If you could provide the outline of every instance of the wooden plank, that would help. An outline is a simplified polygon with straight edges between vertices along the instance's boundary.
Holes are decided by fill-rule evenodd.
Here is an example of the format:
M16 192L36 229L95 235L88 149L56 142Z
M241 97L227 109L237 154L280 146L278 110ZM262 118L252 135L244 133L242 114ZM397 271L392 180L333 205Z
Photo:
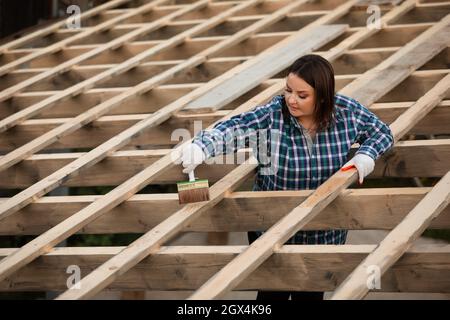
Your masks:
M4 131L18 123L39 113L53 106L55 102L59 101L68 97L73 96L92 87L99 82L118 75L137 66L143 61L163 51L174 47L182 43L187 39L196 35L223 22L230 16L242 9L260 2L263 0L251 0L221 13L213 18L191 28L157 45L152 47L121 63L109 69L64 90L59 93L16 113L1 121L0 122L0 132ZM176 67L182 65L188 67L190 63L194 62L194 56L185 61L172 67L167 70L176 70ZM141 82L140 85L145 88L150 84L153 78L157 80L156 76L146 81ZM132 96L133 91L130 89L126 95L125 97ZM134 89L143 90L139 87L135 86ZM210 51L202 50L203 54ZM200 53L195 56L201 57ZM182 68L177 72L182 72ZM226 45L224 41L222 45ZM0 159L0 163L4 160Z
M357 9L361 9L366 10L368 6L374 5L379 7L379 8L384 10L393 8L403 2L403 0L361 0L356 7Z
M393 188L349 189L344 191L326 208L301 230L321 230L340 229L363 230L392 230L432 188ZM301 190L297 191L288 191L234 192L225 196L223 200L200 217L184 228L182 232L244 232L256 230L267 230L280 219L312 194L312 190ZM173 192L168 194L142 194L134 195L112 210L81 229L76 233L86 234L145 233L182 207L178 202L178 195ZM41 198L0 223L0 235L40 235L102 196L92 196L50 196ZM450 229L450 207L448 207L430 224L429 229ZM7 198L0 198L1 203Z
M334 57L341 56L343 52L358 45L365 40L378 33L379 30L375 28L366 28L354 33L334 47L329 50L330 57ZM406 0L401 5L386 13L380 18L380 24L383 31L388 30L391 26L387 25L395 20L416 6L416 0ZM386 43L387 41L382 42Z
M93 27L57 42L51 45L40 49L0 67L0 76L1 76L32 60L45 55L56 53L69 44L88 37L94 34L108 30L118 23L138 14L148 12L158 5L162 4L168 0L156 0L131 10L123 14L101 23L94 27Z
M333 65L337 79L336 88L342 88L342 82L354 77L372 67L399 49L400 48L389 48L389 50L379 50L375 51L357 50L346 51ZM35 95L35 103L51 94L56 94L80 81L92 77L114 66L114 64L101 64L75 67L66 74L42 81L29 88ZM182 85L186 84L206 82L244 61L252 56L243 56L224 59L212 59L202 66L176 76L170 83ZM108 90L115 88L119 89L132 86L180 62L176 60L165 60L143 63L135 68L122 73L120 77L115 76L99 85ZM409 78L424 77L424 86L435 77L449 69L446 63L449 49L443 51L435 58L421 68L428 69L414 72ZM271 36L256 35L235 47L237 51L260 50L268 47L275 42L285 38L284 36ZM202 38L202 40L187 40L176 55L188 55L190 51L196 52L202 47L211 45L218 42ZM7 86L19 83L39 73L42 69L38 68L25 71L17 71L10 74L2 85ZM16 105L26 94L16 94L12 100L3 102L2 105ZM422 82L412 84L410 89L404 92L405 97L408 91L414 91L415 87L423 88ZM132 48L128 47L129 51L141 51L141 47L145 49L149 46L140 43L140 47ZM50 111L58 106L54 106L43 110L43 112ZM42 97L38 98L38 91L44 91ZM401 96L394 100L402 101ZM111 59L118 56L114 53ZM105 55L102 59L108 59ZM65 102L60 100L60 104ZM23 108L13 110L18 111Z
M186 95L133 126L107 141L84 156L78 159L27 189L17 195L0 207L0 220L19 209L38 197L46 193L59 185L66 180L71 174L77 175L82 168L88 167L99 161L110 153L118 149L127 143L130 139L146 129L155 126L169 118L173 112L177 111L183 107L185 103L198 96L208 91L208 89L231 77L237 72L246 68L248 64L244 63L217 78L206 85ZM268 17L268 18L257 22L214 46L207 49L202 53L175 67L181 69L186 65L202 63L208 56L213 54L227 46L241 41L263 28L265 24L273 22L274 18ZM111 104L116 105L133 95L141 94L149 90L149 86L154 84L164 77L171 76L169 75L178 69L172 69L172 71L168 71L138 85L120 95L116 96L96 107L97 108L111 108ZM281 10L285 12L304 2L298 1ZM10 164L15 161L14 157L8 161L8 156L4 156L0 161L6 163ZM84 118L94 113L95 109L91 109L87 112L79 116ZM233 7L232 11L244 8L245 6ZM221 20L226 19L226 12L221 14ZM54 132L51 132L49 139L55 139ZM63 129L64 133L70 123L68 123ZM280 19L280 15L278 12L275 17ZM242 4L248 5L248 2Z
M151 166L142 172L138 175L129 180L125 184L132 185L129 187L125 187L125 190L129 188L134 189L133 185L138 186L144 181L148 181L153 175L158 174L165 168L158 161L155 165ZM112 195L113 199L108 199L108 195L114 194L114 190L104 197L100 203L101 209L95 211L93 212L97 213L105 208L109 207L110 208L116 205L120 200L120 202L124 200L119 198L124 196L120 194L124 191L119 187L115 193L118 193L119 199L115 198L117 197ZM177 147L172 154L177 160L180 156L178 148ZM275 85L272 91L277 92L281 89L279 85ZM26 259L26 258L19 259L19 263L23 263ZM235 112L243 112L239 108ZM115 204L111 203L115 201ZM344 11L342 10L336 10L339 11ZM174 158L170 159L173 160Z
M354 169L345 172L340 170L318 187L314 193L254 242L250 247L217 273L198 289L189 299L205 299L218 298L235 287L272 254L274 250L283 244L338 196L340 192L356 181L358 171ZM404 79L407 75L430 59L432 55L423 54L424 51L437 53L447 45L447 36L450 26L450 15L445 18L388 59L387 63L383 63L374 69L373 74L369 71L359 79L342 90L346 94L352 96L356 95L361 103L370 105L398 84L398 79ZM443 86L448 81L442 81L422 98L417 101L418 105L425 106L431 103L435 105L441 100L448 87ZM430 39L437 39L436 43L430 43ZM425 45L425 51L421 45Z
M81 128L70 135L64 137L41 151L45 152L47 148L51 150L73 148L94 148L110 138L137 123L151 114L125 114L123 115L103 116L92 122L91 126ZM191 114L186 115L179 113L166 122L154 128L148 130L138 137L134 138L129 142L128 147L147 148L151 146L170 146L175 145L179 142L171 137L175 129L187 129L192 135L200 122L204 128L225 116L228 110L222 110L213 113ZM0 141L0 152L8 152L29 141L68 121L64 118L54 118L52 119L42 119L28 120L18 126L13 132L5 133ZM450 129L448 125L450 121L450 100L445 100L438 105L407 133L414 135L443 134L450 134ZM409 108L414 102L403 102L374 105L371 109L383 122L390 124L394 122L396 118ZM23 159L22 163L26 163L33 156ZM137 106L129 106L134 109Z
M338 282L343 280L376 246L372 245L343 245L339 246L321 245L285 245L279 249L235 289L240 290L330 291L335 289ZM193 290L244 250L247 246L164 246L152 256L145 259L111 284L108 290ZM19 272L0 284L0 291L41 291L45 290L60 291L67 289L66 282L68 277L67 266L78 265L83 276L126 248L124 247L78 247L66 248L58 247L36 260ZM414 245L382 278L382 292L450 292L450 246L445 244L432 245ZM12 254L17 248L0 249L0 258Z
M161 159L166 161L166 166L162 165L160 160L152 166L151 166L132 179L128 180L124 185L131 185L125 188L126 191L129 188L138 190L139 186L148 181L155 175L157 174L167 166L167 159ZM104 201L100 201L101 209L95 209L94 213L98 214L100 211L110 209L120 202L124 200L119 198L124 196L123 192L119 187L108 194L112 197L111 201L108 199L108 195L101 199ZM275 85L262 94L271 96L275 93L280 91L282 87L281 83L276 85ZM40 253L35 251L29 254L28 258L24 257L18 259L18 264L22 263L26 264L28 260L29 261L33 259L32 255L34 254L36 257ZM244 105L239 108L232 113L236 114L248 109L250 107ZM175 149L172 155L177 159L179 158L179 150ZM333 14L336 15L343 14L343 10L338 10ZM341 9L345 8L347 10L350 8L343 6ZM93 203L93 207L95 207L97 203ZM115 202L112 199L116 199L116 203L112 203ZM38 237L36 242L41 239ZM90 205L86 208L89 210ZM118 193L117 197L114 193ZM48 242L46 246L48 249ZM12 268L17 268L17 264L16 266ZM133 193L137 191L131 191ZM173 160L174 158L170 159Z
M204 0L193 3L195 4L185 7L141 27L133 30L119 37L100 46L96 45L93 49L73 58L46 71L40 73L0 92L0 101L6 100L31 85L62 73L69 71L74 66L93 57L109 50L115 50L119 48L127 42L137 38L140 36L165 26L172 20L192 11L201 9L208 4L208 0ZM12 126L5 118L0 122L0 128ZM25 117L21 117L21 119L25 119ZM0 129L1 132L4 129Z
M186 60L145 81L144 81L122 93L111 98L82 113L76 117L26 144L14 150L0 158L0 171L7 168L65 136L75 131L81 127L91 122L135 96L139 95L148 91L160 84L171 79L177 74L183 71L196 66L206 61L209 56L217 52L237 39L242 40L249 36L249 33L254 33L264 26L258 22L259 29L251 26L234 35L234 36L206 49ZM225 20L228 16L237 12L241 9L263 0L251 0L231 9L208 21L172 38L163 44L162 47L169 47L200 30L204 30ZM137 63L143 58L141 54L138 60L128 60L123 68L129 69L133 67L133 63ZM22 116L20 111L12 116L18 121ZM159 50L160 48L153 47L144 54L148 57L150 51ZM68 95L65 89L60 95ZM48 99L59 99L59 97L52 96ZM80 85L79 84L68 89L69 90ZM22 113L27 113L26 108ZM164 113L163 109L158 111ZM37 107L35 105L30 108Z
M373 179L384 178L442 177L449 169L447 158L450 159L450 139L436 139L434 140L421 140L401 141L388 153L384 155L377 161L375 170L367 177ZM116 186L166 155L170 153L170 149L155 149L153 150L129 150L116 152L95 165L85 169L77 175L69 178L61 183L62 186L72 187L101 186ZM32 156L12 168L0 173L0 189L22 189L27 188L81 157L87 153L58 153L56 154L41 154ZM215 182L237 166L235 159L244 158L250 154L249 149L243 149L237 153L213 160L221 161L213 164L198 166L198 175L206 178L211 182ZM181 167L173 167L152 181L152 184L173 184L185 178L181 171ZM358 149L356 144L351 150L350 155ZM143 135L143 140L149 135Z
M120 93L128 89L127 81L133 81L133 76L146 79L153 74L146 71L151 69L155 72L170 66L181 61L170 61L163 66L160 62L155 62L144 67L137 67L135 71L130 71L123 75L124 79L113 84L120 87L90 89L73 98L58 102L55 107L44 111L35 118L72 117L107 98ZM446 49L439 55L435 65L429 65L435 70L419 70L414 72L392 91L381 99L380 103L394 102L403 103L415 101L427 91L448 72L448 69L434 69L439 62L439 67L444 66L446 62L445 54L450 51ZM187 75L181 75L176 77L178 83L159 86L145 95L132 100L127 105L123 105L117 110L112 110L111 114L144 113L153 112L168 103L176 99L171 97L198 87L202 83L193 83L194 80ZM1 117L6 117L58 92L59 91L36 91L18 94L12 101L0 103L1 109L0 113ZM195 76L208 81L215 76L221 74L249 58L250 57L237 57L233 59L220 59L214 58L205 63L201 68L196 68L192 71ZM349 74L347 75L336 75L336 89L339 90L351 81L359 76L358 74ZM274 83L278 79L271 79L262 82L260 87L250 91L247 95L256 93ZM241 97L229 104L228 109L238 106L245 98ZM152 106L142 107L142 102L136 102L140 99L145 99Z
M192 295L188 298L193 300L218 298L235 287L273 254L274 250L279 248L291 237L330 203L343 190L355 181L358 174L354 171L347 172L339 171L316 189L316 191L303 202L279 221L254 242L250 245L248 249L241 253L206 282Z
M181 149L185 143L190 143L190 140L180 145L170 153L108 193L103 197L72 216L59 225L25 245L22 249L0 263L0 281L24 265L28 263L82 227L128 198L150 182L154 178L168 170L180 157ZM160 123L168 119L172 112L179 110L197 94L201 94L207 91L197 90L183 97L167 107L162 111L132 127L89 153L84 157L78 159L68 166L72 172L77 172L80 161L84 167L88 163L97 159L99 151L103 157L115 150L113 146L122 145L134 135L138 134L141 130ZM66 169L56 173L63 176L57 180L53 178L42 180L31 188L35 193L31 196L30 188L20 193L2 205L2 219L46 193L46 188L50 188L61 184L68 176ZM262 21L257 22L258 28L253 25L241 31L217 46L207 49L208 53L213 53L224 46L239 42L265 26ZM261 102L273 96L274 92L280 91L281 86L277 84L240 107L229 114L226 118L250 109ZM245 63L216 79L216 81L221 81L232 75L237 69L246 67ZM291 9L302 2L300 1L287 6L283 10ZM214 80L207 85L216 85ZM42 187L43 182L51 187ZM207 90L209 86L203 86L202 90ZM267 22L272 22L272 18L268 17ZM145 92L146 87L138 89Z
M80 293L80 290L69 290L62 294L58 299L75 299L88 298L108 285L112 280L107 281L115 275L110 271L115 270L127 270L136 264L136 259L133 259L133 257L125 257L119 258L115 257L113 258L104 265L105 267L101 267L88 276L86 282L82 287L88 287L85 289L81 289L84 291ZM137 250L140 246L131 245L125 249L133 252ZM339 10L336 11L340 12L349 9L344 6ZM116 266L112 267L106 267L110 262ZM140 174L144 175L145 170ZM277 91L280 89L276 86ZM115 262L116 258L117 258L118 262Z
M206 94L190 102L182 111L203 112L212 112L219 109L243 94L256 87L263 81L275 75L291 65L294 61L300 57L302 52L316 50L325 43L335 38L339 34L345 31L341 25L334 25L334 30L328 25L320 25L310 32L298 34L295 38L290 37L285 45L271 50L260 60L249 68L224 82L211 90ZM217 101L221 102L219 105Z
M421 32L433 25L433 21L429 23L418 23L387 26L381 31L365 41L362 47L384 47L388 46L391 48L402 46ZM60 51L62 55L72 58L96 47L96 44L83 44L81 45L73 45ZM38 59L32 62L33 69L47 68L64 61L56 57L51 56ZM143 51L142 46L146 46L159 44L162 40L150 40L131 42L124 46L132 51ZM297 31L277 31L276 25L282 25L282 21L272 26L275 32L271 32L270 26L260 34L266 37L287 37ZM223 32L222 28L216 28L226 35L202 37L196 39L192 39L195 43L199 44L206 41L218 41L228 36L228 32ZM37 49L23 49L8 53L6 57L10 60L20 57L31 50ZM365 33L366 28L356 27L358 28L350 28L348 32L353 37L355 33ZM104 61L109 56L120 58L120 55L111 53L102 55ZM122 28L116 32L123 34L127 29ZM233 55L237 55L233 50L228 50L227 53ZM178 25L176 29L174 24L173 31L182 30ZM238 26L233 26L237 30L242 29ZM227 21L227 26L231 22L233 18ZM93 38L92 42L95 42L96 38ZM185 26L192 26L192 22L190 24ZM89 64L93 63L91 58ZM283 22L284 25L289 22ZM23 71L31 69L23 69ZM15 73L21 70L16 70Z
M44 37L52 33L56 32L62 27L66 26L66 19L55 23L45 28L36 31L27 35L21 37L13 41L11 41L0 46L0 55L4 54L9 50L16 48L25 44L37 38ZM125 4L131 0L114 0L95 7L80 14L80 21L83 21L95 16L104 11Z
M347 95L352 92L354 98L364 105L370 105L381 97L386 93L385 88L388 82L392 88L400 83L411 74L411 72L419 68L428 61L449 45L448 36L450 32L450 14L421 34L383 62L368 71L341 91L341 93ZM372 88L369 90L364 90L368 83L372 83ZM393 64L396 68L390 68Z
M162 85L155 88L147 93L130 100L127 104L122 105L120 109L115 109L108 113L109 115L120 114L152 113L180 97L201 86L201 83L193 84L169 85ZM52 108L35 117L36 118L47 118L72 117L87 110L91 107L108 99L128 89L129 88L101 88L97 89L90 89L74 98L70 98L64 101L61 101ZM32 104L53 94L54 92L43 91L30 94L20 94L10 103L0 103L1 116L8 112L7 116L19 109L23 109ZM8 135L8 131L2 135Z
M78 290L70 290L61 295L58 299L72 299L89 298L98 292L113 281L117 276L126 271L140 261L146 256L159 248L160 242L166 238L166 234L171 235L181 230L181 224L177 222L177 215L179 211L163 222L162 225L167 224L165 232L161 232L157 227L148 232L148 233L129 246L126 250L122 251L123 254L117 256L110 260L87 277L83 279L82 291ZM189 217L189 221L197 216L201 212L201 208L193 210ZM216 200L219 196L212 195L212 200L207 203L213 205L218 202ZM220 186L220 182L217 190L221 191L222 196L227 189L222 186ZM230 174L225 177L233 181L238 179ZM158 234L158 238L154 239L154 234ZM211 188L211 195L213 193Z
M175 100L195 88L201 86L201 84L190 86L160 86L145 95L137 97L118 110L114 110L94 121L92 127L96 136L102 136L104 140L91 139L96 143L82 142L87 130L83 128L73 133L73 139L71 136L65 137L50 147L54 149L80 146L91 147L105 141L108 134L113 135L141 120L159 108ZM48 114L44 114L38 119L45 119L43 123L33 120L27 120L17 126L14 135L7 132L3 134L3 138L0 142L0 152L6 152L44 133L41 129L51 130L67 118L74 115L78 106L79 112L86 109L93 104L116 94L116 90L92 90L85 97L59 105L56 110L51 110ZM449 133L448 123L450 122L450 100L446 98L439 104L408 132L412 134L421 135L434 134L444 134ZM160 127L165 133L158 136L158 141L165 141L161 144L171 144L169 137L174 128L184 128L191 130L196 120L207 126L221 118L229 112L228 110L220 110L212 113L185 114L177 113L165 124ZM370 109L384 122L389 124L415 103L411 101L374 103ZM23 96L23 100L18 105L0 105L0 117L13 108L20 108L22 103L26 103L30 99L35 99L31 96ZM134 139L130 144L146 144L152 136L148 136L144 142L141 138ZM263 90L275 82L271 80L261 84L259 89ZM247 95L238 99L228 106L230 108L244 99ZM415 92L420 94L419 88L415 88ZM123 116L125 120L120 120L118 116ZM37 93L38 96L46 93ZM83 104L83 106L77 105L77 103ZM431 86L436 82L432 81Z
M405 1L407 2L403 3L401 7L397 8L394 10L396 14L394 15L390 13L394 12L390 12L384 16L383 17L383 24L384 24L395 18L396 16L397 15L402 13L407 10L412 6L410 5L414 5L414 1ZM346 43L343 43L339 46L341 54L344 47L345 49L345 46L351 44L347 41L344 42ZM366 32L362 30L363 31L357 33L359 34L362 32L365 37L366 37L370 34L371 34L369 29L368 31L370 32ZM334 49L332 56L336 56L337 52ZM364 38L358 37L359 41Z
M139 238L132 243L126 248L81 280L79 289L69 290L60 295L57 299L89 299L95 295L111 283L119 276L124 273L147 256L159 250L163 244L177 234L187 225L194 220L204 212L222 200L226 193L230 192L239 186L246 177L254 174L254 169L259 165L255 157L250 159L228 174L210 188L210 200L186 205Z
M245 69L247 65L244 63L217 78L206 85L196 89L143 120L107 141L85 155L29 188L18 194L9 201L4 203L0 208L0 220L24 206L28 203L58 186L72 174L77 175L81 169L92 165L126 144L130 139L146 129L159 124L170 118L171 114L180 109L193 98L205 93L209 88L226 79L233 76L234 72ZM214 46L209 48L201 55L196 56L179 66L183 67L187 63L200 63L205 60L208 55L214 53L222 47L246 38L258 30L250 26L226 40ZM161 78L161 74L159 76L148 80L118 96L112 98L99 105L100 107L105 106L108 108L111 103L117 104L128 98L132 94L136 95L148 91L148 83L153 84L157 80ZM221 19L225 19L225 14L221 14ZM259 24L261 28L264 26ZM5 158L3 157L0 162Z
M450 170L417 205L381 242L354 270L338 287L333 293L329 300L357 299L361 299L365 297L369 290L368 285L368 269L374 267L378 268L380 277L410 248L412 244L422 233L431 222L434 219L447 207L450 202Z
M450 74L448 74L431 90L438 95L435 99L430 99L423 104L415 104L405 112L397 118L397 119L391 126L394 136L394 140L397 141L409 131L409 129L416 125L427 114L435 107L436 103L435 104L436 99L443 100L445 96L450 93Z

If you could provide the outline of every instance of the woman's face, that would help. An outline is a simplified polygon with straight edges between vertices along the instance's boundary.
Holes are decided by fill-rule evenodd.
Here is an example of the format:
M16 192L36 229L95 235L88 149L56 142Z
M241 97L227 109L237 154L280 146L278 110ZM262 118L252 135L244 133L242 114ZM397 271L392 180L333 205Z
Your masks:
M284 93L285 95L285 100L291 115L297 118L308 118L313 116L314 109L315 103L315 89L306 82L303 79L292 73L290 73L286 79L286 85Z

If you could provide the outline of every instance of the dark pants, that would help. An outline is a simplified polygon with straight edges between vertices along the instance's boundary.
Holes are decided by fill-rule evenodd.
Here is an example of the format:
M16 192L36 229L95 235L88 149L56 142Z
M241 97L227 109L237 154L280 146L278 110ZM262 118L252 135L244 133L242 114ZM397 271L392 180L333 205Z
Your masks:
M256 300L289 300L289 296L293 300L299 301L300 300L323 300L323 292L313 292L291 291L258 291L257 298ZM258 237L255 232L248 232L248 239L250 244L255 241Z

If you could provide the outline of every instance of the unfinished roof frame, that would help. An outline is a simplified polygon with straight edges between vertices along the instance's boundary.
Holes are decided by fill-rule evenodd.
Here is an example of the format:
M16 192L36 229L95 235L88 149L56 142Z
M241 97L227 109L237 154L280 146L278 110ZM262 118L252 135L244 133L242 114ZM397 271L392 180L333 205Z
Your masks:
M98 25L75 32L63 31L61 22L0 47L0 53L6 58L0 72L11 84L0 92L0 100L7 111L2 111L0 149L9 150L0 160L2 188L19 187L27 189L13 197L0 201L0 234L37 234L37 238L20 249L0 249L0 290L34 290L46 287L61 290L61 277L48 283L41 274L34 279L29 273L45 261L73 261L85 255L95 260L98 267L81 280L82 290L67 290L58 299L88 299L105 288L144 289L131 276L138 274L149 278L146 256L152 254L151 267L158 271L158 262L181 256L185 259L186 284L175 278L172 283L162 284L156 277L150 280L152 288L197 290L190 299L216 299L233 289L288 289L279 278L265 285L262 275L274 268L272 256L283 264L283 256L295 255L299 259L313 259L310 274L320 280L314 283L303 275L295 281L306 290L337 290L333 298L363 298L367 293L363 276L367 262L385 261L383 283L385 289L397 291L449 292L449 281L439 284L428 274L428 283L405 285L404 281L392 283L399 275L392 272L406 259L425 266L448 260L450 246L411 247L411 243L426 228L448 228L450 222L448 204L449 139L399 141L407 133L448 134L449 100L450 77L445 64L449 43L450 15L431 22L392 24L412 10L440 7L447 9L447 3L419 3L408 1L386 7L381 30L340 25L360 4L356 1L341 2L336 9L317 10L313 1L280 2L276 7L272 1L195 2L184 5L173 5L167 1L155 1L125 10L108 10L133 1L110 1L83 14L85 21L101 13L107 18ZM433 188L345 189L356 180L356 171L338 172L315 191L281 192L233 192L252 176L256 165L251 159L239 166L198 168L200 173L213 177L211 202L179 206L173 194L133 195L149 183L171 183L183 177L171 160L180 156L181 145L171 149L143 150L125 150L139 144L172 144L167 137L173 129L182 125L191 129L193 121L201 119L209 125L250 109L283 90L284 80L275 77L285 66L263 75L248 71L278 51L315 32L325 37L305 46L303 53L314 51L331 61L340 75L336 76L338 91L356 98L390 124L396 140L392 153L379 160L373 176L446 176ZM372 246L281 246L299 228L313 230L319 228L382 229L393 230L378 249ZM248 231L256 228L269 230L249 247L196 247L191 249L162 246L180 231ZM74 233L110 233L131 231L146 233L126 248L52 248ZM97 185L119 185L105 196L69 197L43 197L51 190L61 185ZM370 48L370 40L377 36L384 37L400 30L407 30L405 44L392 47ZM232 93L218 104L216 91L226 87L237 71L251 79L249 87L232 89ZM416 167L403 170L395 169L398 162L409 163L409 154L426 149L436 156L432 166L425 157ZM137 54L121 62L94 60L125 46L139 48ZM164 28L177 28L181 25L192 28L164 39L138 41L139 37ZM263 31L275 24L279 26L292 17L306 19L301 31ZM208 31L226 21L244 24L240 31L231 35L207 35ZM35 90L41 88L52 89L52 81L71 72L83 74L83 81L73 85L69 82L57 90ZM261 223L259 203L263 198L267 201L281 201L283 205L280 213L265 212L270 219ZM41 37L53 33L66 34L66 38L41 48L21 48ZM119 31L118 36L100 45L82 44L88 37L106 30ZM54 146L58 148L77 147L95 147L88 153L32 154ZM154 90L167 94L150 111L142 106L143 96ZM138 164L108 181L107 164L122 167L130 158ZM196 272L193 257L200 257L206 262L219 259L208 271L209 277ZM414 84L414 99L402 100L394 90L406 83ZM170 49L182 44L194 53L185 59L172 59ZM366 199L374 201L366 213L353 211L345 216L334 214L340 210L348 212ZM51 67L54 53L71 50L73 54L67 62ZM254 42L253 54L233 53L242 41ZM128 23L153 10L159 19L149 22ZM410 233L399 246L393 247L389 239L398 240L404 225ZM77 98L92 102L78 112L72 108ZM338 268L326 262L346 257L349 264ZM245 221L232 224L223 217L223 211ZM246 15L241 12L269 6L263 14ZM81 144L92 131L100 133L89 145ZM149 80L133 80L130 73L137 70ZM154 208L154 216L142 218L144 208ZM29 175L25 168L42 170L38 178ZM325 268L337 276L338 280L324 279ZM249 215L235 214L245 205L251 207ZM41 211L62 207L56 216ZM205 19L197 17L199 7L208 12ZM124 217L119 213L131 207L134 214ZM212 72L198 72L198 65L209 67ZM432 207L427 218L420 214L424 209ZM224 12L210 8L226 4ZM381 210L381 216L373 217L369 212ZM13 147L23 139L31 142ZM202 82L191 83L198 75ZM314 9L293 12L309 6ZM395 252L395 258L383 260ZM30 281L21 285L20 278ZM171 21L184 15L188 18ZM7 62L14 55L20 58ZM18 129L19 135L9 134Z

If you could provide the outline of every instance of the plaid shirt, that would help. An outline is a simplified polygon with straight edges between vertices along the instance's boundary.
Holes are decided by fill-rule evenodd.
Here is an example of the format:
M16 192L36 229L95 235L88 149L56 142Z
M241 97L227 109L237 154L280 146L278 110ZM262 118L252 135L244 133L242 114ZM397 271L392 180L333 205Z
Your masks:
M366 154L375 160L392 146L393 140L390 128L382 122L370 111L356 100L340 94L336 94L334 99L335 103L334 115L332 125L327 129L317 132L313 143L309 136L295 117L290 115L289 121L284 121L282 108L285 103L284 95L277 95L269 102L250 111L234 116L228 120L217 123L212 130L204 130L198 133L193 141L201 147L208 158L236 151L248 145L252 146L259 164L253 190L258 191L315 189L341 168L347 161L352 144L358 142L360 146L356 153ZM299 231L286 242L290 244L344 244L346 239L347 230L318 230L316 231Z

